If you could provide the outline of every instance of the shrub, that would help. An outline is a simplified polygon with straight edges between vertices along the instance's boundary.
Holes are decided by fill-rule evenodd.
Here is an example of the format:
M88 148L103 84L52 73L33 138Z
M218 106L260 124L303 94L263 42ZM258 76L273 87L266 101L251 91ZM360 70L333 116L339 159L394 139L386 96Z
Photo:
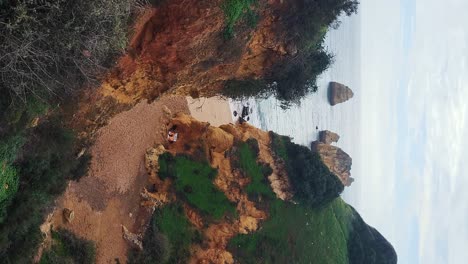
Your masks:
M115 0L79 1L53 0L33 1L22 0L4 2L0 12L0 58L0 77L2 81L0 85L0 90L16 97L24 98L30 94L43 98L65 92L69 92L80 87L85 82L95 82L107 67L111 66L113 58L126 49L127 41L127 25L130 19L131 9L134 1Z
M286 170L295 194L295 198L301 203L307 206L314 208L320 207L325 205L340 195L344 188L340 180L334 174L333 175L322 161L318 153L314 153L306 147L292 143L288 137L280 136L271 132L270 135L272 138L272 149L278 158L287 155L287 157L284 161L286 165Z
M251 27L255 27L258 21L258 16L252 9L252 5L258 1L256 0L225 0L222 5L222 8L225 14L225 20L226 25L225 29L224 34L225 39L231 39L234 35L234 27L240 20L245 19L247 24Z
M6 216L6 208L9 206L17 191L19 186L19 178L17 169L13 163L16 159L17 154L24 143L24 136L21 134L17 134L19 135L9 137L3 141L0 141L0 225L3 221Z
M259 98L266 97L272 92L272 86L267 85L267 84L264 80L254 79L239 80L235 79L230 80L226 81L221 92L223 95L236 100L243 99L247 97L255 97Z
M63 127L59 119L52 118L46 121L41 122L39 126L33 129L22 147L20 155L13 164L17 171L17 176L19 183L17 191L5 208L2 222L0 222L0 258L6 263L26 263L30 262L35 253L37 246L42 239L39 227L44 222L44 215L48 207L56 196L64 191L67 182L72 176L72 172L77 170L80 161L76 159L73 149L74 135Z
M151 223L146 232L143 242L143 251L131 251L129 257L129 263L147 264L154 263L186 263L190 253L189 249L191 244L196 238L196 234L195 230L186 217L183 209L180 204L165 205L162 209L157 209L152 216Z
M96 249L94 242L88 241L78 237L69 231L64 229L60 229L57 231L52 231L52 235L53 241L51 248L43 253L43 255L40 261L40 264L60 264L64 263L89 264L95 263Z

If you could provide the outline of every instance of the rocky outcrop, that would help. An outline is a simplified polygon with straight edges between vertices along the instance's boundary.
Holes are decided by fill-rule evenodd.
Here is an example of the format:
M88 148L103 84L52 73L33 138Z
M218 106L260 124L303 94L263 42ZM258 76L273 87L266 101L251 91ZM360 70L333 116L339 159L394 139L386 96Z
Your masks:
M346 153L338 147L323 143L319 141L314 141L311 145L312 151L318 152L322 160L332 173L336 175L340 180L344 186L350 186L350 185L354 179L350 178L351 173L350 172L352 164L352 158Z
M342 103L351 99L354 95L353 91L348 87L342 84L335 82L330 82L328 90L328 93L329 103L333 106L337 104Z
M66 208L64 208L63 211L63 216L66 221L66 222L71 223L74 219L75 215L73 210Z
M335 143L339 141L340 137L339 135L333 132L326 130L319 132L319 141L325 144L330 144L334 142L336 142Z
M132 248L134 248L140 250L140 251L143 250L142 236L130 232L126 227L122 225L122 229L123 235L124 240L128 242Z

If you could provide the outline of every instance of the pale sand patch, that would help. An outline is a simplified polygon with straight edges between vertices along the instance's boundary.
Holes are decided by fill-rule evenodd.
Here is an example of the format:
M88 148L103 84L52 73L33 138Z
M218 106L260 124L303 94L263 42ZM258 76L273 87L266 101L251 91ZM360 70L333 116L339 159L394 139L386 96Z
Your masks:
M213 126L219 126L224 124L233 123L232 114L228 101L222 98L218 97L202 98L194 99L190 97L186 97L190 113L196 119L200 121L209 122Z

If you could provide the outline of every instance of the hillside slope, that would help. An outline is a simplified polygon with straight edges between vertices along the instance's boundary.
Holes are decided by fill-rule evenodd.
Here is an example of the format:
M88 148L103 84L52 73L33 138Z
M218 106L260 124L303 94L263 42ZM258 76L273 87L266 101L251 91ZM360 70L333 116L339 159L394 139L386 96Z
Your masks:
M237 125L224 125L218 128L196 120L186 115L178 114L167 124L167 128L175 128L179 137L177 142L149 149L147 153L147 168L150 174L150 189L144 189L144 205L155 211L152 221L148 219L148 229L143 242L143 251L134 251L129 260L139 263L149 259L163 263L179 262L200 263L311 263L396 263L396 254L392 246L374 229L366 224L355 210L338 197L343 188L338 178L330 172L317 155L306 148L294 144L285 138L262 131L247 124ZM176 222L188 221L183 234L175 235L176 230L167 226L175 211L179 211ZM313 171L305 178L297 174L302 172L293 169L299 165ZM303 180L302 184L291 177L299 177ZM307 193L300 184L307 187ZM281 144L287 147L281 150Z

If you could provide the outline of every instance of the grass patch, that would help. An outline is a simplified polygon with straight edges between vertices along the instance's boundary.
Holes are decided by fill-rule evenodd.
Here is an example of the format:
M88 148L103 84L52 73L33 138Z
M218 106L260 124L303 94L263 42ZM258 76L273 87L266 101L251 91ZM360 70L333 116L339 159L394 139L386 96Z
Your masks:
M238 235L229 242L229 250L234 253L234 257L241 263L326 263L343 264L348 263L347 241L348 237L351 211L341 198L337 198L325 207L320 209L309 209L300 205L291 204L277 199L270 204L270 216L258 232L246 235Z
M143 243L144 250L140 252L135 251L131 252L129 259L129 263L186 263L190 254L189 250L192 242L196 241L197 233L186 217L181 204L171 204L157 210L153 215L150 226L147 231Z
M267 176L271 174L271 168L266 165L261 165L257 163L258 149L258 144L255 139L254 144L242 143L239 148L239 163L241 169L251 178L251 182L246 188L246 192L250 195L255 194L259 194L270 198L274 198L276 197L271 188L268 181ZM254 148L255 144L257 145L256 149Z
M273 132L270 131L269 133L271 140L271 145L272 149L277 156L286 162L289 160L286 148L286 137L283 137L279 136Z
M256 4L258 0L225 0L222 6L222 8L225 14L225 18L226 26L224 33L225 39L231 39L234 35L234 27L240 20L245 19L247 24L251 27L255 27L258 22L258 16L252 9L252 5Z
M213 181L217 173L215 169L211 168L209 164L205 162L197 162L185 156L179 156L173 157L169 154L160 156L160 174L162 178L169 177L173 178L177 194L179 195L191 205L197 208L202 212L217 220L221 219L226 213L236 215L235 207L226 197L223 193L214 186Z
M50 249L44 252L42 257L39 263L42 264L77 263L90 264L95 263L96 249L95 245L93 242L82 239L76 236L72 233L63 229L56 231L52 231L53 244Z

